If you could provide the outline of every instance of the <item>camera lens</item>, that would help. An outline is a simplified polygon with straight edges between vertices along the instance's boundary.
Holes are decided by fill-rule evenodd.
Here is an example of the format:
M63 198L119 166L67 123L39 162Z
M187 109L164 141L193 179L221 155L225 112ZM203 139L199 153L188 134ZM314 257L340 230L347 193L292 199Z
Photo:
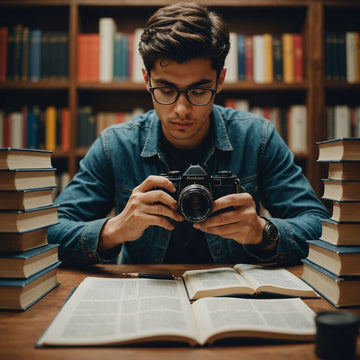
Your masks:
M197 184L192 184L184 188L179 195L178 199L179 211L182 216L187 220L191 222L199 222L205 220L210 214L213 208L213 203L212 196L209 190L205 186Z

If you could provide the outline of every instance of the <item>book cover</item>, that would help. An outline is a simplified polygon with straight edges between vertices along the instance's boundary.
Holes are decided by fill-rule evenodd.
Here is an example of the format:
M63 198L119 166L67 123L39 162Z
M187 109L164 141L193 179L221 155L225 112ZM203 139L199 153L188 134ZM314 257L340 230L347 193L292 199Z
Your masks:
M24 210L51 205L53 202L53 193L55 186L50 187L40 188L21 190L0 190L0 210Z
M58 223L58 217L57 215L58 205L52 205L38 208L23 210L0 210L0 232L13 232L13 233L26 231L29 230L33 230L42 226L49 226Z
M116 31L116 26L115 22L113 18L99 18L99 31L100 41L99 54L100 58L99 63L99 81L105 83L113 81L114 55L114 39Z
M360 292L353 289L360 289L360 276L338 276L307 259L303 259L303 271L301 279L310 286L333 305L337 308L359 306L360 304Z
M238 70L237 79L240 81L244 81L245 79L245 35L241 34L239 34L237 35L238 39L237 45L238 57Z
M8 41L8 28L6 27L1 27L0 30L0 81L6 81L7 67L7 61Z
M230 49L228 54L225 60L225 65L224 65L227 69L225 80L226 82L231 83L238 81L238 34L234 32L230 32Z
M273 53L272 42L273 37L270 33L265 33L264 35L263 33L264 41L264 45L265 65L265 83L269 83L273 82L274 78L273 74Z
M348 137L344 138L338 138L320 142L315 143L318 145L319 151L318 161L321 162L345 160L360 160L360 138L353 138Z
M264 36L262 35L254 35L253 38L253 61L254 77L254 81L257 83L264 83L265 81L265 53Z
M57 278L57 269L61 263L60 261L42 270L26 279L22 279L0 278L0 308L8 310L25 310L34 304L59 285Z
M303 38L302 34L296 33L297 34L293 34L293 38L294 66L294 82L298 83L303 81Z
M293 34L289 33L284 33L283 35L282 33L283 55L283 74L284 82L287 83L293 83L294 81L294 59L293 38Z
M330 243L334 245L360 245L360 240L358 236L360 229L360 222L344 222L346 221L341 222L330 219L321 219L322 230L321 239Z
M45 117L45 149L48 150L52 151L56 149L57 145L57 140L56 142L57 134L57 115L56 108L53 106L49 106L46 108Z
M349 180L327 179L322 179L324 187L323 198L330 200L353 200L360 201L360 180Z
M16 252L25 251L42 246L47 245L47 236L48 226L42 226L35 229L14 233L2 232L0 238L0 252Z
M51 161L51 151L35 149L14 148L8 147L2 147L0 150L0 169L19 169L48 168L52 168Z
M322 240L308 240L309 248L308 259L313 262L319 265L338 276L347 275L360 275L360 245L354 246L347 246L335 245Z
M332 201L332 215L331 219L335 221L341 222L342 221L350 221L360 222L360 201L354 201L348 200L346 201L342 200L340 201Z
M279 36L273 36L272 42L273 54L273 73L274 81L278 82L282 82L283 80L283 55L282 42L282 38Z
M46 268L51 265L58 263L58 244L48 244L43 246L22 252L14 253L4 253L0 254L0 277L5 278L20 278L24 279L29 277Z
M254 81L254 75L253 68L254 64L253 55L253 36L249 35L245 35L245 77L246 81L250 81L250 82Z
M55 186L55 168L46 168L42 169L38 168L32 169L14 169L8 170L0 169L0 190L22 190L42 187L46 187Z

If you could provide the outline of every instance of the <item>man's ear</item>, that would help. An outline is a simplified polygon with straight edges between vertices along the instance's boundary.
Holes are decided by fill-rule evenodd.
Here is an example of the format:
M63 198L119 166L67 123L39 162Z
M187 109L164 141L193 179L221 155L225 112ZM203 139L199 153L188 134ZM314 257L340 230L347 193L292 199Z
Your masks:
M142 76L143 74L144 81L147 91L149 91L150 84L149 83L149 75L146 69L144 68L142 68Z
M217 87L217 93L221 93L220 92L222 89L226 74L227 69L225 68L223 68L220 73L220 74L218 78Z

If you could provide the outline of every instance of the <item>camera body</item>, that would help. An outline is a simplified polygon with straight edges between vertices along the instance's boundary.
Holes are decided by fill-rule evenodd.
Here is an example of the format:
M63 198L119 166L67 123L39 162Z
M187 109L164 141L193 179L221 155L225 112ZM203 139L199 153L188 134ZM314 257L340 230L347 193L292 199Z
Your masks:
M229 171L221 171L214 175L208 175L204 169L199 165L191 165L182 175L180 171L170 171L165 176L172 182L176 189L175 193L168 193L177 201L179 213L189 222L199 222L204 220L209 217L213 209L213 201L223 196L235 193L244 192L244 190L240 185L240 181Z

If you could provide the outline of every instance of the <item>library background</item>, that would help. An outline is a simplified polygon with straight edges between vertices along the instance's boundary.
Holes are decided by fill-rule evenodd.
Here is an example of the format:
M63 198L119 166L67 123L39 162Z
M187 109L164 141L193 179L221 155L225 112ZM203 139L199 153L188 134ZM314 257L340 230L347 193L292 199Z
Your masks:
M141 62L136 47L141 28L151 13L161 6L177 2L172 0L106 0L99 2L92 0L0 0L0 147L40 148L53 151L52 159L57 175L60 190L77 171L79 162L92 142L102 129L110 124L125 121L136 113L148 110L152 107L150 96L145 90L140 71ZM223 92L217 96L216 103L259 113L273 122L293 152L298 163L318 194L322 195L322 178L326 176L327 168L317 163L318 153L317 142L340 137L360 137L360 0L197 0L220 12L229 24L232 48L227 60L229 69Z

